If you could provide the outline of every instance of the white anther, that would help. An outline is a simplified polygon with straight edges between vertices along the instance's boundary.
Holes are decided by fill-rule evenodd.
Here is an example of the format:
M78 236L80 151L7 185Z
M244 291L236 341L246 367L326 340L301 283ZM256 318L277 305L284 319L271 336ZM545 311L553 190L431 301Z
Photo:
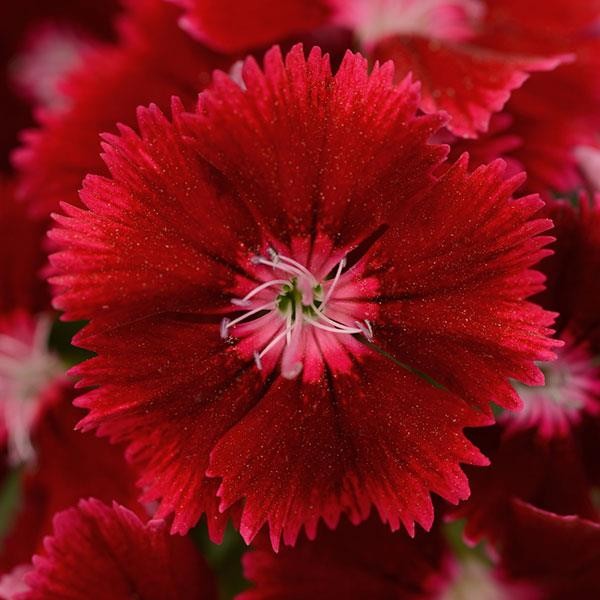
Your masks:
M329 299L338 283L341 276L342 271L345 267L347 263L347 258L343 257L339 263L337 269L336 274L329 288L321 307L324 308Z
M311 325L319 329L335 333L352 334L357 334L362 333L362 330L358 328L340 327L336 327L325 325L317 321L312 321Z
M373 341L373 333L372 328L369 321L365 319L364 323L356 321L355 323L357 327L364 336L368 341Z
M229 337L228 328L231 321L232 320L226 317L222 319L220 326L220 336L222 339L226 339Z
M242 307L246 307L251 306L251 302L245 299L235 298L231 298L231 303L236 306Z

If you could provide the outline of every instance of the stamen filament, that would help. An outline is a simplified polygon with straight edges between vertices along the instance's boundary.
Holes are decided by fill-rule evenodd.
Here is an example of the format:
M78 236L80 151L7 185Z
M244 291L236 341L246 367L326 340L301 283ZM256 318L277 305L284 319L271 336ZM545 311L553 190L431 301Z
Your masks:
M362 330L358 328L338 328L325 325L317 321L311 321L311 325L320 329L336 333L357 334L362 333Z
M337 269L336 274L329 288L321 307L324 308L332 294L340 279L342 271L346 265L348 260L344 256L339 263Z
M282 255L277 255L279 260L288 264L296 267L316 285L317 283L316 279L312 273L304 266L300 263L286 256Z
M223 335L228 329L245 320L257 313L265 310L269 310L275 308L274 302L270 302L270 303L263 305L252 310L240 316L233 320L226 317L221 321L221 337L228 337Z
M232 320L226 316L221 323L221 337L227 339L230 334L231 328L263 311L272 311L270 318L264 321L264 328L260 330L260 324L252 331L241 331L241 337L248 335L257 335L257 339L268 340L263 349L253 348L253 355L257 369L263 370L263 358L279 344L283 343L283 350L280 357L281 376L291 379L297 377L302 370L304 357L314 350L304 347L308 340L306 327L312 326L318 329L335 334L354 335L361 335L369 340L373 340L373 331L370 321L355 321L350 325L336 320L325 313L325 309L335 296L336 291L342 280L347 263L347 256L342 257L337 264L333 278L328 281L319 281L304 265L290 257L281 255L275 249L268 247L265 256L257 255L250 259L253 265L260 265L284 273L283 277L261 282L242 298L231 299L232 304L244 308L247 312ZM274 299L270 302L256 307L257 303L272 294ZM262 293L261 299L256 298Z
M257 294L266 289L272 286L279 285L285 285L289 283L287 280L279 279L268 281L255 287L254 289L241 299L234 298L230 301L235 305L242 306L246 305L248 300Z
M258 355L258 359L260 359L264 356L278 343L289 333L287 332L292 330L292 326L290 325L286 327L269 342L266 347L262 349Z
M274 269L278 269L296 276L303 276L304 274L302 271L290 265L284 264L277 262L270 261L264 257L258 256L252 259L253 264L259 264L272 267Z

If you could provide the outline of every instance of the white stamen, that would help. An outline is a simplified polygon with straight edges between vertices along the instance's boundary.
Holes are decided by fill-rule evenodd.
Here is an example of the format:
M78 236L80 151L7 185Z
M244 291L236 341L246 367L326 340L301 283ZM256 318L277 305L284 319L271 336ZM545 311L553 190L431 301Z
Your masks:
M356 321L355 322L356 326L360 329L361 332L368 341L372 341L373 339L373 335L372 328L368 320L365 320L364 324L360 322Z
M319 329L335 333L354 334L358 334L362 333L362 330L357 328L348 328L344 327L344 328L333 327L323 324L318 321L312 321L311 325Z
M324 308L338 283L341 276L342 271L345 267L347 263L346 257L343 257L338 265L337 269L336 274L322 303L321 308Z
M289 330L291 332L291 326L288 326L281 332L273 338L265 348L259 353L258 358L261 359L265 355L280 341L287 336Z
M278 255L279 260L293 266L297 268L316 285L317 282L314 276L306 267L294 260L288 257L282 255Z
M228 328L231 321L232 320L226 317L222 319L220 326L220 336L222 339L226 339L229 337Z
M248 300L265 289L277 285L285 285L289 283L289 281L281 279L276 279L274 280L268 281L261 284L256 287L244 297L240 299L235 298L231 300L232 303L239 306L243 306L248 305Z
M263 311L278 311L283 321L270 340L262 349L253 351L254 361L258 370L263 370L263 358L281 342L284 344L281 359L281 376L292 379L297 377L303 368L302 360L304 353L302 344L305 326L313 326L321 330L336 334L353 335L362 335L370 341L374 338L371 324L367 319L363 322L355 321L353 325L348 325L332 318L325 313L326 305L333 297L347 264L347 256L343 257L337 265L334 277L330 282L319 282L307 268L296 260L280 254L270 246L266 251L267 256L254 256L250 259L253 264L271 268L289 275L289 279L278 278L262 282L249 292L242 298L231 299L232 305L249 310L235 319L224 318L221 323L221 337L225 339L229 337L232 327ZM256 308L257 296L275 286L280 290L273 290L273 300ZM255 319L257 331L264 322L269 329L272 323L278 323L270 318L265 322L262 316ZM317 308L315 302L324 296ZM268 297L267 293L261 297Z
M275 308L274 302L270 302L270 303L260 306L248 312L233 320L229 320L227 317L222 320L221 324L221 328L225 327L227 329L231 328L242 321L247 319L255 314L265 310L269 310ZM226 324L223 322L227 321Z
M314 304L311 306L316 313L319 319L321 319L335 327L347 329L352 331L352 333L357 333L353 328L337 321L332 319L326 315L321 311L321 307L317 308Z
M290 265L272 261L260 256L256 256L258 257L253 257L253 263L258 265L269 266L273 268L273 269L277 269L299 277L303 276L304 274L302 271Z

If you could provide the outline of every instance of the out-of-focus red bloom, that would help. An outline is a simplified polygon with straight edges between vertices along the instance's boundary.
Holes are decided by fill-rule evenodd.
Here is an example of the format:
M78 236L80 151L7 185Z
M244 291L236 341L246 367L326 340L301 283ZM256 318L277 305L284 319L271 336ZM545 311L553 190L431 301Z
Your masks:
M546 378L543 388L516 386L526 406L519 414L506 415L506 425L509 430L535 428L540 436L547 438L568 435L572 426L579 423L583 415L599 416L600 412L600 370L595 360L600 352L600 281L597 276L600 266L600 198L590 199L581 197L577 209L565 201L554 201L547 204L546 213L554 222L557 241L554 247L555 253L540 264L541 269L548 277L546 290L536 298L542 306L559 314L556 335L565 344L558 352L558 360L541 366Z
M504 535L500 567L505 576L515 580L526 580L534 584L540 591L539 598L546 600L596 600L600 589L600 525L574 516L561 516L540 510L523 502L514 502L512 510L512 516Z
M409 538L402 532L391 533L373 518L355 528L345 521L334 531L321 532L316 541L301 540L295 548L285 548L275 555L262 540L244 558L244 574L253 587L239 596L237 600L264 600L342 597L349 600L360 599L436 600L457 598L507 600L594 600L600 587L600 525L575 517L563 517L536 509L526 503L512 502L499 552L488 562L474 555L455 556L437 529L425 535L419 533L414 540Z
M45 255L42 247L47 225L46 221L32 218L23 204L15 198L15 183L0 177L0 314L7 314L16 309L22 309L35 313L49 308L50 304L49 294L41 273L45 260Z
M317 540L312 542L303 537L294 548L283 548L278 554L274 554L267 539L260 539L243 558L244 577L251 582L253 588L238 596L236 600L265 600L270 599L305 600L309 598L341 598L353 600L393 598L399 600L431 599L440 598L454 574L450 552L438 527L427 533L419 532L413 540L404 532L391 533L375 516L355 527L344 519L333 532L328 529L319 533Z
M41 551L43 538L51 533L53 515L71 506L81 498L93 496L107 502L117 501L137 511L142 517L145 513L143 507L137 503L138 490L135 485L135 476L123 457L124 449L110 444L93 436L74 431L75 424L82 418L82 410L72 407L73 390L63 384L61 395L57 393L52 405L46 407L43 415L32 433L32 445L35 452L35 461L25 467L22 483L22 498L19 510L2 543L0 553L0 573L4 576L29 563L32 555Z
M173 0L187 11L180 21L184 28L210 46L224 52L241 51L274 42L328 24L350 29L360 45L373 59L394 60L399 78L410 72L422 83L421 109L428 113L444 110L451 116L448 126L452 132L460 136L472 138L487 130L491 115L501 110L514 90L520 87L532 72L551 70L568 58L565 53L556 51L554 45L536 47L535 52L515 52L480 44L477 40L494 32L501 15L488 18L489 4L486 0L287 0L248 0L242 3L225 0Z
M207 45L220 52L229 53L245 52L261 46L268 46L275 42L295 35L297 36L325 25L332 16L332 8L320 0L254 0L243 2L232 0L172 0L186 10L185 15L180 18L180 23L184 29Z
M600 126L600 26L600 2L596 0L574 4L568 0L551 0L545 3L542 11L535 3L522 3L515 0L490 0L487 4L485 24L476 42L496 51L539 55L548 53L571 54L574 60L547 74L534 74L524 86L513 94L506 108L512 119L511 131L522 143L507 155L523 164L528 174L528 188L540 192L549 190L568 191L583 183L578 163L577 147L597 143Z
M98 43L92 36L74 27L45 22L29 31L21 50L11 62L10 68L13 84L28 101L37 108L59 109L68 102L61 90L62 79L70 72L83 64L87 53Z
M120 39L116 44L101 46L87 53L85 63L61 82L61 89L65 98L65 105L39 111L40 128L28 131L23 135L24 145L13 156L22 179L19 192L36 215L46 216L58 208L60 201L78 202L77 193L86 174L106 172L100 156L100 133L115 130L116 123L133 123L137 106L154 102L166 109L172 96L177 95L190 105L209 80L209 73L215 68L228 66L231 59L223 59L199 45L178 28L176 21L177 9L160 0L130 0L128 4L129 9L119 23Z
M60 393L59 389L64 383L64 368L58 357L48 349L48 345L51 323L49 315L33 316L21 309L5 315L0 315L0 447L7 447L9 462L15 465L35 460L35 452L31 444L31 431L44 413L48 405L52 404Z
M48 291L40 273L44 259L42 243L45 232L44 223L29 216L25 207L15 199L13 183L0 180L0 446L3 453L7 450L9 460L13 465L34 460L34 454L30 439L30 433L48 405L54 401L58 390L64 383L64 369L59 360L48 348L51 321Z
M491 467L484 471L467 468L472 490L470 499L451 512L453 518L467 518L465 538L473 544L484 538L493 545L497 545L505 531L511 514L511 502L514 497L522 499L542 509L565 515L574 514L591 519L598 519L598 513L591 500L590 489L592 482L585 465L586 453L578 435L549 439L541 439L534 429L513 432L509 436L501 426L474 431L469 437L491 461Z
M519 413L506 413L500 417L501 427L488 432L475 432L472 438L493 463L489 470L472 472L472 497L454 512L457 516L468 516L467 537L474 541L485 535L494 541L500 537L505 527L512 497L520 498L544 509L563 514L576 514L588 518L597 518L598 514L590 500L590 490L594 477L589 473L588 463L598 459L589 457L585 432L600 417L600 371L597 361L600 350L600 282L597 275L600 269L600 207L597 199L590 201L583 196L577 208L566 202L553 201L547 206L546 212L554 221L557 240L554 254L539 265L548 278L547 290L537 297L543 307L559 313L556 336L564 342L556 361L540 365L545 374L545 385L537 387L515 385L525 405Z
M21 95L22 87L15 83L15 78L19 79L18 71L22 68L21 59L34 42L32 37L43 30L52 29L56 32L63 32L69 37L73 35L105 39L111 37L111 22L119 4L117 0L99 0L92 3L83 3L76 0L54 0L50 2L41 2L37 0L25 0L18 2L2 2L0 8L0 110L3 117L0 132L0 170L4 171L9 168L8 157L10 150L16 146L18 130L32 124L31 106ZM46 62L52 71L57 66Z
M86 600L92 597L98 600L127 600L141 597L145 600L211 600L217 597L213 579L202 557L190 539L169 535L164 521L153 520L145 524L131 511L115 503L110 508L96 499L81 500L77 507L66 510L55 517L53 534L44 541L44 553L33 558L33 570L24 577L29 590L14 596L12 600Z
M510 199L521 178L503 181L503 166L497 163L470 173L463 159L435 178L446 149L426 142L443 121L439 116L415 117L419 88L407 79L396 87L391 63L368 74L365 60L349 53L335 76L317 48L306 61L299 46L283 61L277 48L267 54L264 73L251 58L244 64L242 86L220 73L191 114L175 103L173 124L155 107L138 111L140 135L122 127L120 136L105 136L105 158L112 177L88 177L81 196L88 209L66 207L52 238L64 249L53 256L58 294L55 305L70 319L92 319L75 342L99 354L76 369L83 386L99 386L77 402L91 411L80 426L130 443L129 456L141 467L148 500L160 499L159 517L175 512L173 532L186 532L205 511L216 536L223 511L244 499L240 529L248 541L268 522L274 547L282 537L291 545L304 525L312 537L321 517L332 527L345 512L355 523L367 517L372 504L392 527L432 526L431 490L455 503L469 494L459 463L486 463L463 438L462 428L491 422L490 400L515 409L520 403L507 377L533 385L543 380L532 360L549 360L554 356L548 335L553 316L523 299L541 288L541 277L530 268L546 252L548 220L533 218L541 205L537 198Z
M600 193L600 146L589 146L583 145L576 148L575 155L584 178L592 193Z
M456 558L438 527L426 534L419 532L413 540L403 532L390 533L375 517L355 527L344 521L333 531L328 530L320 533L316 541L301 540L295 548L284 548L276 555L263 540L253 545L253 549L245 555L243 561L245 577L251 582L252 588L238 596L236 600L305 600L309 598L343 598L347 600L377 599L414 600L436 600L460 598L511 600L530 600L539 598L538 587L526 581L513 581L488 565L480 558L470 557Z

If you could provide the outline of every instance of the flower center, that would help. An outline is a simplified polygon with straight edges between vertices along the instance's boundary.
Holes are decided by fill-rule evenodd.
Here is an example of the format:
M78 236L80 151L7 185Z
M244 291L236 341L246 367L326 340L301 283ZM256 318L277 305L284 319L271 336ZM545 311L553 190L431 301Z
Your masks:
M505 581L494 571L479 558L470 557L454 565L455 572L453 578L448 587L440 596L440 600L467 600L473 598L480 600L497 600L535 598L539 597L539 591L534 585L527 582Z
M351 302L340 302L339 291L352 286L348 274L344 272L347 262L345 257L340 259L330 274L320 277L300 262L270 248L265 256L254 256L251 260L252 265L256 265L261 282L242 297L232 299L232 305L244 310L242 314L232 319L226 316L221 323L221 337L226 340L232 337L251 338L254 346L253 355L257 368L262 371L265 367L264 359L270 356L281 357L281 372L283 377L292 379L298 376L303 368L303 362L322 351L325 342L331 341L331 337L361 337L371 341L373 337L372 326L368 318L355 319L356 306Z
M559 351L557 360L541 364L540 367L545 376L545 386L533 387L518 384L514 385L525 405L520 412L503 415L510 428L536 427L542 437L549 437L565 435L569 432L570 426L580 421L582 412L596 414L600 412L600 373L585 345L574 344L572 339L567 335L564 347Z
M458 42L466 40L474 36L477 25L483 17L484 6L480 0L336 0L337 20L342 24L352 28L363 45L368 48L387 37L397 35L419 35L433 39Z
M64 373L64 369L58 357L50 352L47 346L51 323L48 318L42 317L36 320L28 315L17 314L11 324L12 332L0 333L0 418L3 418L8 438L8 451L11 464L18 464L31 461L36 457L31 443L30 432L39 412L43 393L49 384Z

